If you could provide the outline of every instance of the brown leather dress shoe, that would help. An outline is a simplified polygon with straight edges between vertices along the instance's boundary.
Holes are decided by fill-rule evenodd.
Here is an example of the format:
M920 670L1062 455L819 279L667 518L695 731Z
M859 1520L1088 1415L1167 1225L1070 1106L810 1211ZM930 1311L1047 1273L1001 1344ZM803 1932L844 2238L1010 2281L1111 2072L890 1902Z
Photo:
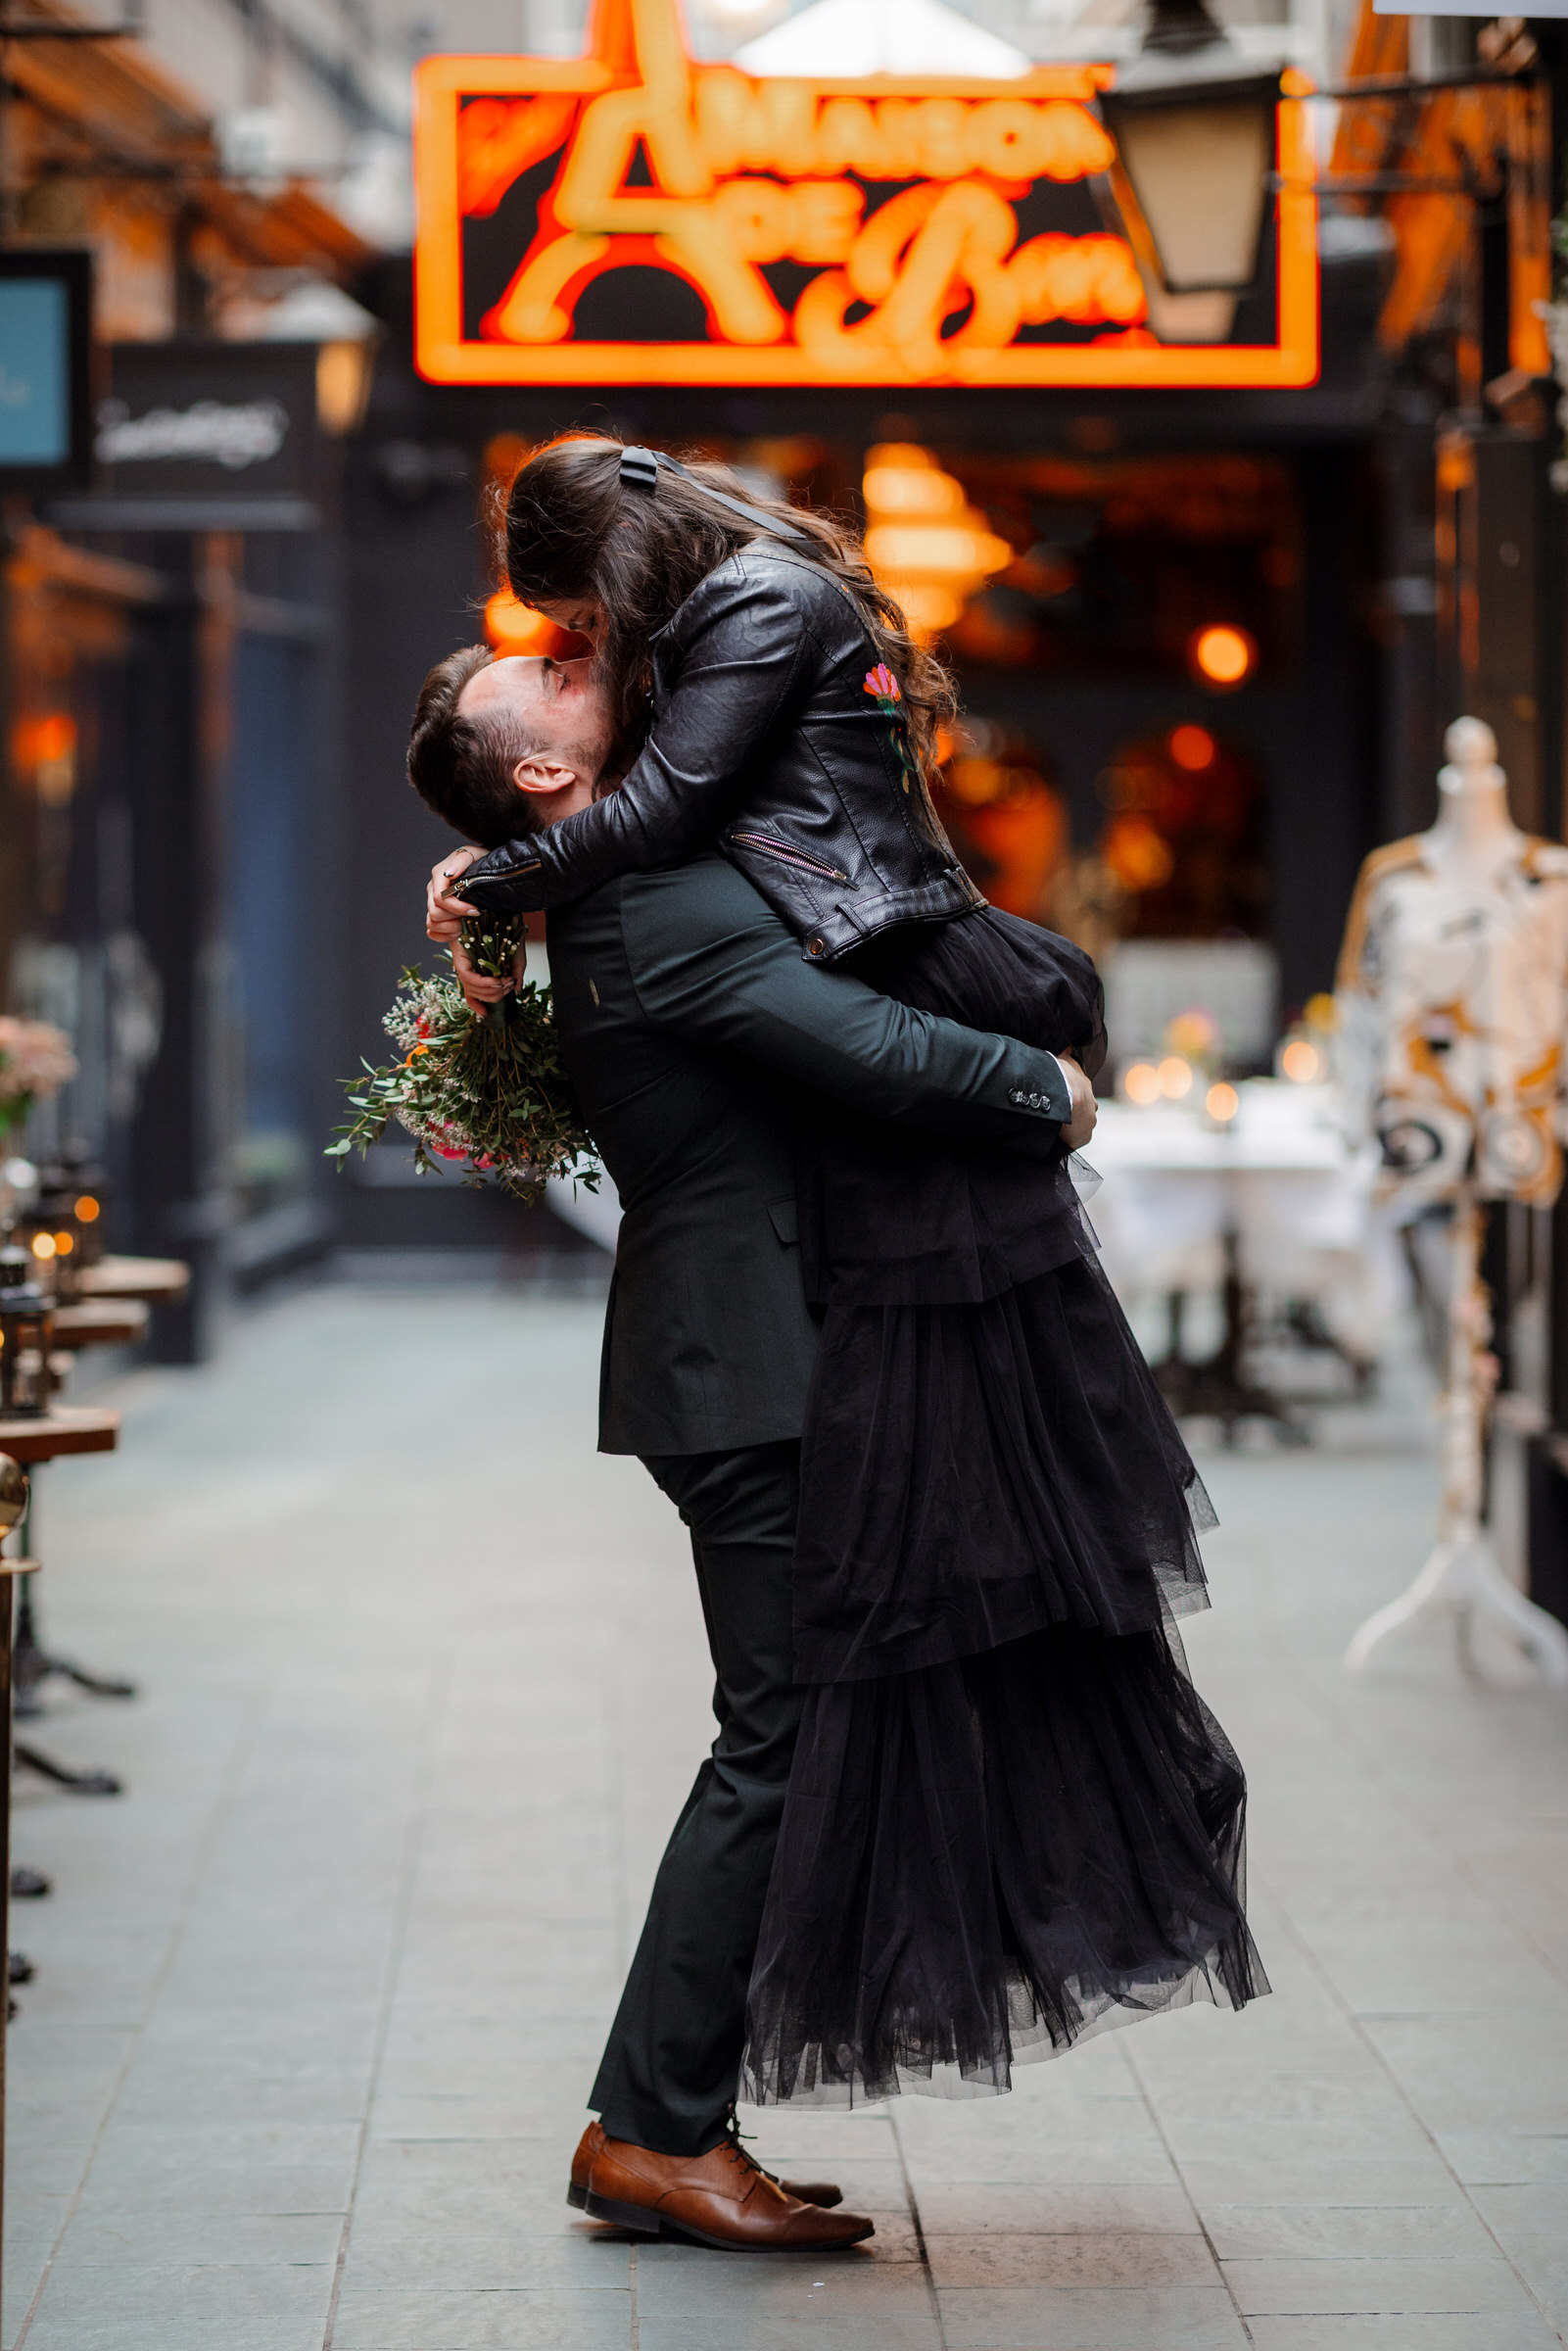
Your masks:
M730 2137L698 2158L672 2157L606 2138L598 2125L592 2125L579 2157L595 2132L581 2206L589 2216L649 2237L667 2230L718 2249L837 2250L873 2235L874 2222L863 2216L824 2209L790 2194ZM576 2165L569 2200L577 2204Z
M594 2119L587 2128L573 2156L567 2199L569 2206L581 2210L586 2208L592 2166L595 2155L606 2141L601 2123ZM842 2204L842 2191L835 2183L779 2181L775 2175L764 2174L788 2195L800 2202L824 2209L831 2209Z
M593 2163L605 2141L601 2124L594 2118L587 2126L572 2159L567 2199L568 2205L579 2210L585 2209Z

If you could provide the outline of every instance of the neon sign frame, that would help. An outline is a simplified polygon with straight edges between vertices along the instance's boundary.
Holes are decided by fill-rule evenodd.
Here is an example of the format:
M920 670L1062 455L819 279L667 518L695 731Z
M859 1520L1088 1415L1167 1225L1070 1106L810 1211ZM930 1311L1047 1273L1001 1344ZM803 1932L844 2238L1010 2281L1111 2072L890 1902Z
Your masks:
M1110 66L1041 68L1009 82L889 76L759 82L687 57L674 0L597 0L588 51L577 60L434 54L415 69L416 365L427 381L471 384L1276 388L1310 385L1318 373L1318 273L1313 164L1302 105L1288 95L1277 108L1276 341L1260 345L1158 343L1139 323L1130 251L1117 236L1036 237L1020 246L1011 201L1045 179L1066 186L1117 168L1114 145L1090 106L1115 73ZM629 261L666 270L697 289L707 309L710 341L572 341L571 304L594 276ZM537 163L560 149L562 160L510 286L474 335L463 330L463 219L493 210L512 153ZM907 185L861 220L863 182L821 153L830 130L840 153L869 138L904 141ZM758 261L786 258L822 264L788 313L775 300ZM1014 342L1020 318L1100 322L1105 334L1089 341ZM1028 136L1044 167L1030 178L1004 178L1008 140ZM973 292L971 318L953 335L942 331L954 276ZM491 101L492 145L461 130L465 108ZM631 181L632 158L642 158L646 178Z

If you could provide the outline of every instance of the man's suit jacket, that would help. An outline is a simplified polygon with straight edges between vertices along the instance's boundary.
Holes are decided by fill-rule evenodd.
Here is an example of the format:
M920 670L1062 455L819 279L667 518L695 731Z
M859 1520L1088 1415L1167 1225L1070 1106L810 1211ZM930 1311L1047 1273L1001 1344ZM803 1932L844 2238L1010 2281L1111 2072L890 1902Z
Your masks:
M1050 1054L894 1003L848 974L805 964L795 937L736 870L711 852L679 867L618 879L548 917L548 945L561 1050L587 1122L619 1191L624 1213L605 1332L600 1412L600 1450L647 1455L723 1451L799 1435L816 1344L796 1241L791 1122L833 1115L834 1104L933 1133L1049 1156L1070 1108L1061 1068Z

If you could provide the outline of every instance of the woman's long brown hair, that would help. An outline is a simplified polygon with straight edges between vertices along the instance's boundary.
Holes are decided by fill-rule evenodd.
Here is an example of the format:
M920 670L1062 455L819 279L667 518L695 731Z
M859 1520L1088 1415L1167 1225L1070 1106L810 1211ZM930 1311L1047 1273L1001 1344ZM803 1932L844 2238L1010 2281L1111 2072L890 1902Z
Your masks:
M693 456L682 459L696 481L662 467L652 493L620 481L621 442L606 434L573 434L545 445L524 463L510 483L499 532L510 590L525 604L592 600L604 615L596 650L616 712L623 754L634 752L646 729L651 678L648 642L674 615L699 582L737 549L767 534L702 496L701 481L780 519L797 551L823 566L855 600L877 656L898 679L908 715L913 748L928 781L935 768L935 725L955 708L952 687L941 662L911 638L902 611L869 569L857 533L835 517L756 492L728 468Z

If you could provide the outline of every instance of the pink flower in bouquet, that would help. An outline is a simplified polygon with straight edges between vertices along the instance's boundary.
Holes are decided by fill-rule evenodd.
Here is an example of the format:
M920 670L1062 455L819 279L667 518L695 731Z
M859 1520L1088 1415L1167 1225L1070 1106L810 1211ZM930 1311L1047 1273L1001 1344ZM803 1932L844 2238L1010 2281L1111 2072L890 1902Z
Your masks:
M13 1102L51 1097L77 1073L77 1064L65 1034L51 1024L0 1014L0 1101Z

